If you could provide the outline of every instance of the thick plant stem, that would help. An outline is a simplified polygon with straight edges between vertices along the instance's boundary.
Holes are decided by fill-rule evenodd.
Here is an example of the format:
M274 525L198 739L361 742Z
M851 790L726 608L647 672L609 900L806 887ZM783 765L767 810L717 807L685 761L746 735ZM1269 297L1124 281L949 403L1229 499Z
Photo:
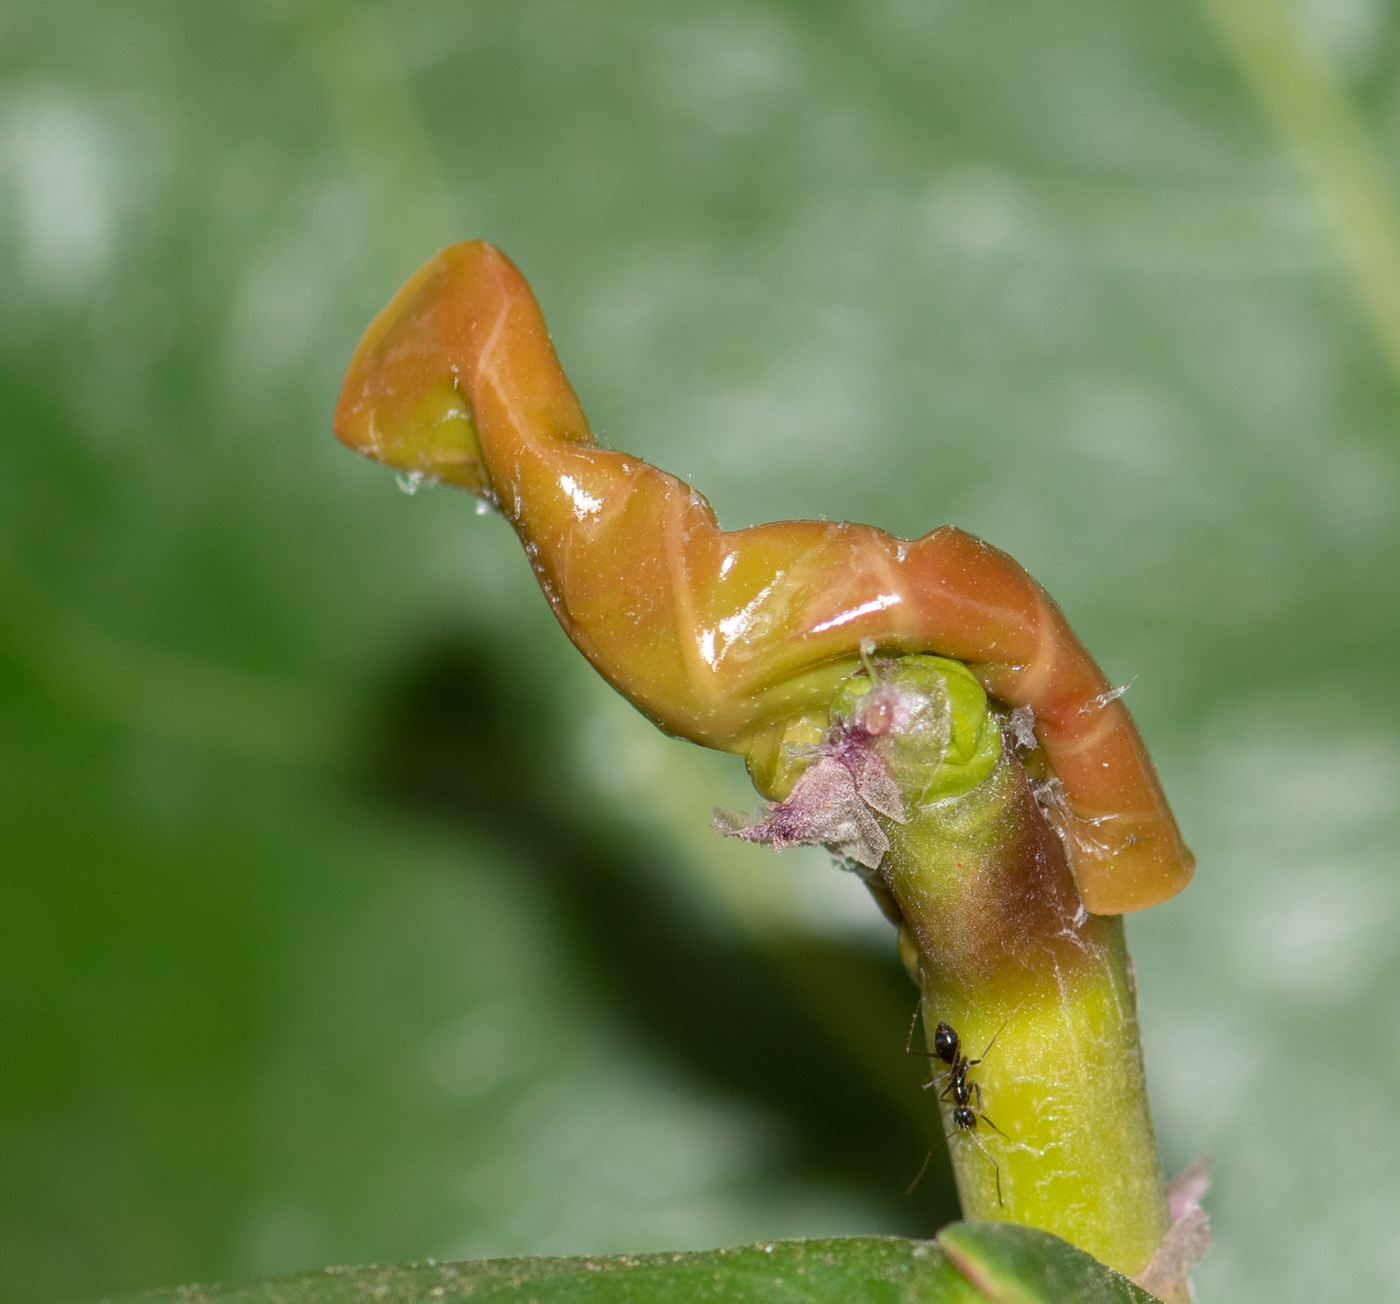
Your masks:
M942 1106L963 1212L970 1219L1007 1219L1056 1233L1130 1277L1144 1271L1170 1223L1145 1092L1129 965L1120 919L1093 917L1085 947L1094 952L1092 967L1062 978L1053 973L1021 983L992 981L953 986L921 973L929 1037L940 1018L959 1031L969 1055L976 1059L997 1038L985 1060L968 1075L981 1086L983 1110L1004 1136L980 1122L976 1135L984 1149L954 1127L951 1101Z
M890 845L866 880L901 920L901 952L920 989L928 1047L941 1021L956 1031L968 1060L964 1101L973 1111L975 1126L957 1126L955 1081L944 1062L931 1055L930 1097L939 1097L964 1213L968 1218L1013 1220L1059 1234L1130 1277L1143 1271L1169 1227L1168 1207L1148 1107L1139 1042L1134 984L1120 919L1085 913L1069 873L1060 839L1042 814L1041 800L1053 806L1053 782L1037 793L1024 764L1003 741L1002 725L975 679L959 664L921 655L879 664L847 681L832 707L832 747L873 751L898 786L904 811L876 815ZM800 776L786 805L801 804Z

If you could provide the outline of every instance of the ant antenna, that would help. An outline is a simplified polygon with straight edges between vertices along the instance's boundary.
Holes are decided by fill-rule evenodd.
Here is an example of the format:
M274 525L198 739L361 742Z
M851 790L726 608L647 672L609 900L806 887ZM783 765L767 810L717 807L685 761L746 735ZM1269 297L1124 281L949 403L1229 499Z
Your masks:
M921 1166L913 1180L906 1189L905 1195L910 1197L924 1176L929 1166L934 1152L931 1149L926 1156Z
M1005 1208L1001 1189L999 1164L992 1156L980 1138L976 1136L975 1132L968 1130L963 1134L976 1145L993 1168L994 1172L998 1206ZM1000 1129L985 1116L978 1114L1004 1136ZM949 1141L957 1131L953 1134L949 1134Z

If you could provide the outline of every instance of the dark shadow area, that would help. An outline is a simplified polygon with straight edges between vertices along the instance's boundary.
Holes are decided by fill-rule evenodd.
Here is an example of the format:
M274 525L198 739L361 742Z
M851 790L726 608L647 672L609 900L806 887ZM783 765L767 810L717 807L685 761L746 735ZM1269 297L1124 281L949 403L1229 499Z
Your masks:
M747 946L688 916L683 895L664 889L664 847L573 798L551 750L559 737L548 680L527 655L469 638L452 638L424 651L381 699L388 704L371 733L368 774L376 790L516 846L552 903L577 962L644 1041L693 1078L783 1121L790 1139L782 1176L853 1187L888 1212L888 1232L925 1236L960 1213L934 1105L920 1089L925 1063L904 1054L904 1038L916 996L891 947L887 958L815 939ZM913 1196L904 1192L932 1145L935 1155Z

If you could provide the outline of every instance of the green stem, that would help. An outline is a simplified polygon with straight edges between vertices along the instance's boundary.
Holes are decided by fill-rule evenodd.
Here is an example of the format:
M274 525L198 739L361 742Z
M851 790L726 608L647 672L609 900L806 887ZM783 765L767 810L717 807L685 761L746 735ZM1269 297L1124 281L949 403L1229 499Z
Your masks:
M871 886L892 898L903 918L900 950L922 993L928 1046L940 1021L951 1024L973 1064L965 1079L981 1089L976 1128L957 1129L951 1099L940 1105L964 1212L968 1218L1011 1220L1058 1234L1130 1277L1144 1270L1170 1222L1143 1077L1132 971L1120 918L1089 916L1082 908L1058 837L1047 823L1024 765L1003 743L1001 725L976 681L961 665L937 658L910 655L849 679L837 696L832 715L879 755L901 790L908 822L880 817L890 843ZM877 683L883 695L880 730L863 733L862 701ZM943 1084L944 1063L931 1058L932 1095L951 1095Z

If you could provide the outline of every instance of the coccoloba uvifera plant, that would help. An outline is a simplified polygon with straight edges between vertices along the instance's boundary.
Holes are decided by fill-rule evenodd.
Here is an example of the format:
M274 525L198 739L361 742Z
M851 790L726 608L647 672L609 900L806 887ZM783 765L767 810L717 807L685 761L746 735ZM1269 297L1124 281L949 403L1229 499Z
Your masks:
M603 676L666 732L742 756L768 807L759 817L722 816L722 832L776 844L821 843L861 873L899 929L901 955L921 990L931 1062L966 1215L1015 1221L1058 1233L1168 1299L1187 1299L1185 1268L1202 1247L1203 1214L1180 1194L1173 1209L1160 1172L1143 1081L1133 983L1119 915L1167 900L1188 883L1193 867L1131 716L1051 599L1009 556L950 526L908 542L861 524L793 520L726 533L701 494L634 456L597 446L525 279L498 250L476 240L447 248L418 271L371 325L352 359L334 418L342 442L403 472L464 487L500 508L516 531L561 626Z

